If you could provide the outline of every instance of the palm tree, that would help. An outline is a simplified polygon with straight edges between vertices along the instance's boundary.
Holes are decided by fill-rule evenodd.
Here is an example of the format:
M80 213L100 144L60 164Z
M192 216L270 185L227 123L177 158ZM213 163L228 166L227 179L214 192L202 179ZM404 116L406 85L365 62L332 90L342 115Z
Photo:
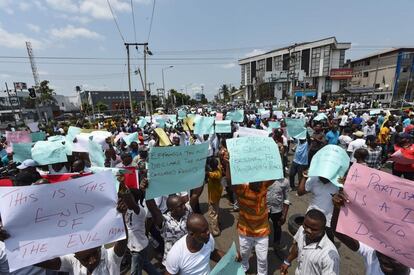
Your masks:
M101 101L100 101L95 105L96 109L97 107L98 113L104 112L108 110L108 105L104 103Z

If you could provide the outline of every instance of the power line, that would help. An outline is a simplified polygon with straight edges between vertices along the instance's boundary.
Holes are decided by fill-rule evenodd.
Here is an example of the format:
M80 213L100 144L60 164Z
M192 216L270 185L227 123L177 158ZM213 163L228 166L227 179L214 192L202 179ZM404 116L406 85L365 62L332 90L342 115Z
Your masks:
M58 60L122 60L126 59L122 57L83 57L67 56L63 57L53 56L38 56L37 59ZM178 58L174 57L167 57L163 58L151 58L151 60L163 60L167 61L170 60L174 61L187 60L236 60L235 58L231 57L182 57ZM21 56L0 56L0 59L26 59L29 57ZM143 58L131 58L131 60L143 60Z
M107 3L109 7L112 17L115 23L120 36L121 36L122 41L125 43L125 40L123 36L117 21L115 16L111 5L109 0L107 0Z
M151 35L153 20L155 8L156 2L156 0L153 0L153 5L151 18L150 23L149 30L147 38L147 42L149 42L150 35Z
M134 11L133 0L130 1L131 5L131 9L132 15L133 24L134 36L135 42L137 42L136 33L136 29L135 18ZM124 42L125 44L125 41Z

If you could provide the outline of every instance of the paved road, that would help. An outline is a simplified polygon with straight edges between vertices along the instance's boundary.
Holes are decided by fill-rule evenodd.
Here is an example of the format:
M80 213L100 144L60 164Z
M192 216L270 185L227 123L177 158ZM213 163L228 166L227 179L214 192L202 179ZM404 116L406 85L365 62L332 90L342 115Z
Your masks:
M219 219L223 230L221 235L216 238L216 247L226 252L234 240L238 246L238 238L236 226L238 217L238 213L232 211L227 199L223 197L220 203L221 210ZM350 250L344 245L340 245L339 250L338 248L341 257L340 270L340 274L351 275L357 275L364 274L364 265L361 257L357 254ZM310 195L306 195L301 197L296 196L296 192L290 192L290 200L292 204L289 211L289 216L298 213L305 213L309 202ZM268 258L269 268L269 275L279 274L279 267L282 261L273 251L273 248L269 248ZM287 223L283 226L282 241L289 248L292 242L292 237L288 231ZM206 187L201 198L201 209L204 214L207 210L207 193ZM256 259L253 255L250 260L250 269L247 274L256 274ZM296 261L294 261L289 271L290 274L293 274L296 267ZM287 250L283 252L287 255L288 251Z

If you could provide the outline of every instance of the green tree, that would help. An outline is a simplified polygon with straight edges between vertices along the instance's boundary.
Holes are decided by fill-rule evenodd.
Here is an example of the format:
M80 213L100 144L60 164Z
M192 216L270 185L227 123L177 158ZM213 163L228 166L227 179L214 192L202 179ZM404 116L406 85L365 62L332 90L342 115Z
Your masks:
M49 86L49 81L45 80L43 80L40 84L37 91L38 92L38 96L36 98L36 103L42 105L56 105L57 102L55 98L54 97L56 94L53 89L52 90Z
M224 100L224 102L226 102L230 101L230 94L229 87L225 84L223 84L220 88L220 93L221 93Z
M83 102L81 108L82 112L87 114L91 113L92 109L92 107L89 103L85 102Z
M208 101L205 95L203 94L202 94L201 98L201 102L200 100L201 104L207 104L208 102Z
M98 113L104 112L108 110L108 105L104 103L101 101L99 101L95 106L96 110L97 108Z

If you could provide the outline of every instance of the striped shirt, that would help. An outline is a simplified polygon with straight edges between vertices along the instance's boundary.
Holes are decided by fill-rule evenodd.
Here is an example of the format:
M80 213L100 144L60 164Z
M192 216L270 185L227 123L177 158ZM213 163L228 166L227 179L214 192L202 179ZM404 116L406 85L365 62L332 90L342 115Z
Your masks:
M301 226L298 231L294 237L298 247L298 258L297 256L298 265L295 274L298 275L335 275L339 274L339 266L340 258L337 250L335 246L329 239L326 234L323 237L318 243L312 243L307 245L305 240L305 236L303 227Z
M260 187L259 192L255 192L249 188L249 184L242 184L237 186L235 190L238 199L240 211L239 214L238 227L238 231L240 235L251 237L262 237L266 236L270 234L270 230L268 218L267 195L267 190L269 186L273 183L273 181L269 181L263 183Z

